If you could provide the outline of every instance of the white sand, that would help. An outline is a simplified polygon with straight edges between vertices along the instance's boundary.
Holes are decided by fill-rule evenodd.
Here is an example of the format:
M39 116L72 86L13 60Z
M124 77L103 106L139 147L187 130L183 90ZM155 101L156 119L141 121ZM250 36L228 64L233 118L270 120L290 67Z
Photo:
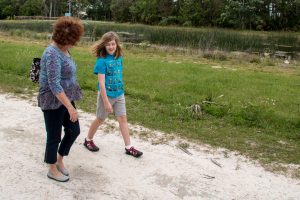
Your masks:
M69 157L64 160L70 172L70 181L66 183L59 183L46 178L47 166L43 162L43 157L46 138L42 113L38 107L31 102L19 99L8 95L0 94L0 178L0 199L65 199L188 199L276 199L281 200L285 199L292 200L300 199L300 180L288 178L282 175L277 175L266 171L261 167L248 161L242 157L230 152L226 158L220 150L211 151L209 147L193 145L188 149L193 155L189 155L176 147L177 140L171 140L165 144L153 145L149 142L135 137L132 142L145 152L141 159L137 159L124 154L123 141L116 129L112 128L110 132L106 127L115 127L115 121L108 121L105 128L100 129L96 135L95 141L100 147L100 151L96 153L88 152L82 144L90 123L95 116L80 111L81 134L73 146ZM220 167L213 163L211 159L216 161L222 166ZM140 127L130 127L138 131Z

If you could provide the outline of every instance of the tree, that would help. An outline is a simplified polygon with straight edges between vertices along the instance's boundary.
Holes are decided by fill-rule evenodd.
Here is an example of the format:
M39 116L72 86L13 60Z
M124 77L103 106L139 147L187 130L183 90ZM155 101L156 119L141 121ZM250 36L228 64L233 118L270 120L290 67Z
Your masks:
M259 14L261 9L264 5L262 0L226 0L224 8L221 14L220 20L220 24L223 26L227 27L231 27L243 29L247 28L252 29L252 25L256 25L260 22L261 18Z
M62 16L69 11L68 1L71 1L71 10L72 16L82 17L81 13L86 13L88 18L94 20L114 20L122 22L135 22L156 25L154 24L164 25L177 24L189 26L214 26L243 29L270 30L300 30L300 0L63 0L0 0L0 19L12 18L19 15L42 15L52 17Z
M71 4L71 10L72 16L77 16L75 17L81 18L86 16L86 11L90 4L88 0L73 0Z
M120 22L126 22L131 20L132 19L131 14L129 11L134 1L135 0L112 0L111 3L110 7L112 14L113 19Z
M157 24L161 19L158 12L158 0L136 0L134 4L129 9L134 21L148 24Z
M181 24L186 25L199 26L203 24L203 11L199 1L193 0L182 0L180 1L179 2L179 19L181 23Z
M299 22L300 18L299 14L300 2L299 0L274 0L272 6L273 4L273 7L272 16L269 16L270 24L274 25L276 25L270 28L274 29L288 29L300 24Z
M9 5L5 7L4 7L1 14L6 17L8 17L12 18L13 17L15 13L15 8L14 10L13 6Z
M111 0L88 0L89 5L87 5L86 13L87 11L87 17L92 19L95 20L110 20L112 19L110 7L111 3Z
M202 3L202 8L203 14L202 25L205 26L217 26L218 24L218 20L221 14L222 10L222 9L224 6L224 0L203 0Z
M42 12L44 16L53 17L63 16L68 10L68 1L52 0L42 0L43 10L43 12Z
M0 0L0 19L4 19L8 17L13 17L11 16L19 15L19 10L20 6L24 4L25 0Z
M42 7L43 0L27 0L20 8L20 14L22 15L29 16L42 15L42 9L43 5Z
M168 17L173 15L174 13L174 0L161 0L159 1L158 2L158 13L159 13L161 17Z

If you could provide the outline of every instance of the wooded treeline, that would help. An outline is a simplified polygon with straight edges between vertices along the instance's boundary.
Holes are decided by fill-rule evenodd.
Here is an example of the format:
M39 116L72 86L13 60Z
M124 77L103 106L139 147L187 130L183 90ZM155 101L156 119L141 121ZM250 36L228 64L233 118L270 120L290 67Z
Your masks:
M173 25L203 27L219 27L240 29L263 30L300 30L300 0L72 0L68 1L54 0L0 0L0 19L12 19L16 16L42 16L53 17L62 16L70 10L73 16L87 19L137 23L156 25Z

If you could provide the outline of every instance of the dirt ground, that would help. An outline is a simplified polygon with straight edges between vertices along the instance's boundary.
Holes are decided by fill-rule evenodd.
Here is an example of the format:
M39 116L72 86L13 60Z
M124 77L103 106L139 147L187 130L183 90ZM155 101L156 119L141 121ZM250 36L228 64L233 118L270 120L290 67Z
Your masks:
M137 159L125 154L123 141L118 131L116 122L109 119L101 129L96 133L95 141L100 147L100 151L95 153L87 151L83 146L83 141L94 115L80 111L81 134L72 148L70 155L65 160L65 164L70 172L70 181L66 183L60 183L46 178L47 167L43 160L46 137L43 118L41 110L35 105L34 101L23 100L7 94L0 94L0 182L0 199L62 199L66 200L71 199L164 199L238 199L264 199L293 200L300 199L300 179L293 179L266 171L260 166L233 152L224 154L224 149L213 149L207 145L190 144L186 152L178 146L178 142L185 142L177 138L153 145L155 140L161 141L165 134L153 131L152 137L147 140L141 139L136 133L132 139L134 145L144 151L143 158ZM151 131L139 126L130 125L130 129L137 133L140 132Z

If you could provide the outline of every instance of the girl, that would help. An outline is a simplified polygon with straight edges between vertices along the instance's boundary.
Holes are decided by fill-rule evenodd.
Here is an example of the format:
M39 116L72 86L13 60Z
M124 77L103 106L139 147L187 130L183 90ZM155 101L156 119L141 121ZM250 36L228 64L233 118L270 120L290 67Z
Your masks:
M127 121L123 83L122 70L123 72L122 59L122 51L119 43L119 39L118 35L114 32L108 32L103 35L101 39L92 46L92 54L97 57L96 63L94 67L94 74L98 74L98 92L97 103L96 118L92 123L89 130L87 138L85 138L84 145L88 150L93 151L97 151L100 149L93 143L93 138L98 128L104 121L109 114L113 112L118 120L120 129L125 145L125 153L132 156L136 157L140 157L143 153L131 145Z

